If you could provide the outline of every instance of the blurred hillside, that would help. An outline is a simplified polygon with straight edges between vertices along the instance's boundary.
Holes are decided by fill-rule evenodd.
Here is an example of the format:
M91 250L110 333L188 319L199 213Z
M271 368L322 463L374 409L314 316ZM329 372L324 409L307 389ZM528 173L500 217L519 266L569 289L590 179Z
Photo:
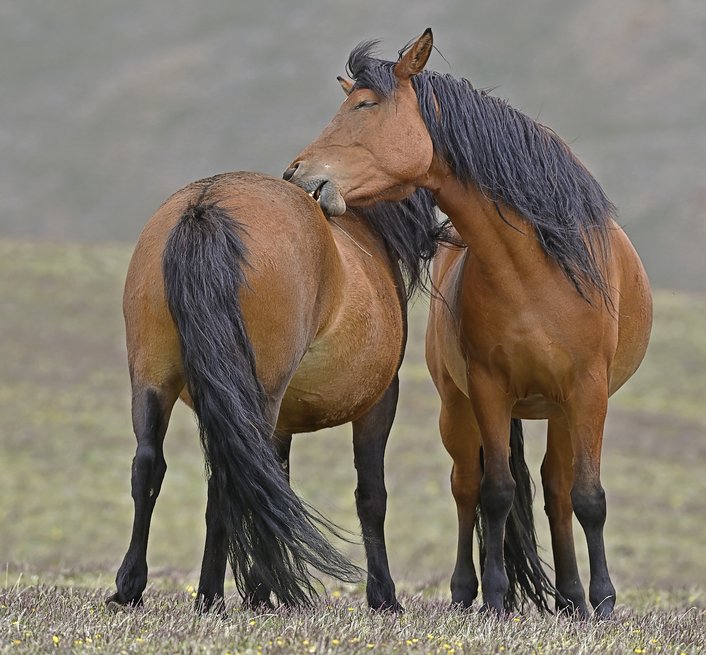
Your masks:
M439 0L434 3L360 0L339 5L322 1L248 3L223 0L96 3L85 0L4 2L0 1L0 197L0 236L80 241L135 240L144 222L165 197L192 179L226 170L249 169L279 174L292 157L320 131L341 100L334 76L342 72L349 49L362 39L383 37L383 54L391 59L401 45L430 25L443 58L435 53L431 67L469 78L478 87L497 87L495 92L561 134L606 187L656 286L706 292L706 174L706 4L699 0L573 0L542 0L516 4Z

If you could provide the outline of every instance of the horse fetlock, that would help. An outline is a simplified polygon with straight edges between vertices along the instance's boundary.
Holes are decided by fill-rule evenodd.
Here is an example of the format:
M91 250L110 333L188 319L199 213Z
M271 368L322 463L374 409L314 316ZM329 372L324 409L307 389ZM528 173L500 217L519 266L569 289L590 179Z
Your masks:
M452 604L461 606L465 608L470 608L477 597L478 591L478 582L477 578L460 581L454 576L451 581L451 588Z
M366 590L366 594L368 605L372 610L379 612L402 613L405 611L403 606L397 601L394 584L390 581L389 585L372 584L369 582Z
M513 504L515 492L515 483L511 477L501 480L492 480L486 475L481 482L481 490L480 497L482 510L489 516L507 517Z
M583 588L580 584L567 587L557 588L556 592L555 603L557 613L562 613L582 618L588 618L589 613Z
M616 591L610 579L591 580L589 591L589 598L594 610L595 616L599 618L607 618L612 614L616 601Z
M148 574L146 563L144 566L140 565L136 565L125 567L121 567L116 577L116 582L117 592L112 600L120 604L127 605L142 605L142 593L146 587Z

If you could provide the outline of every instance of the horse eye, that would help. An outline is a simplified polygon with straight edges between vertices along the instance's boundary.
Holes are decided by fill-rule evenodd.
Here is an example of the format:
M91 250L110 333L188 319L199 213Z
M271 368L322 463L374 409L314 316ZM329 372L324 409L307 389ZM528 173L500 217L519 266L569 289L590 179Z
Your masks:
M371 100L363 100L354 106L354 110L365 108L369 108L377 105L378 103L375 102Z

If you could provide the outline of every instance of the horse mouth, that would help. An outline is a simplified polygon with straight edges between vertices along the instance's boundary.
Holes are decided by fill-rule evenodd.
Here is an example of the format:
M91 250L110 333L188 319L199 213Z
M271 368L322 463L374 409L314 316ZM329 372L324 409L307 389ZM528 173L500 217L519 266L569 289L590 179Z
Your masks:
M309 194L320 206L321 194L323 187L327 184L328 180L322 180L321 182L314 190L309 192Z
M317 203L325 215L329 217L343 214L346 210L346 204L338 188L330 180L324 179L317 182L316 186L306 191Z

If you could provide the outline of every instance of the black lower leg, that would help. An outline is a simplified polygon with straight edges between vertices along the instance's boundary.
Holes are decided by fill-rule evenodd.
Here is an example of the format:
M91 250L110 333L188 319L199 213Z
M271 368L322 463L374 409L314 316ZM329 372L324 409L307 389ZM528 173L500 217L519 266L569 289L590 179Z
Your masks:
M152 388L147 388L135 392L133 396L133 424L137 442L137 447L132 466L132 495L134 503L134 518L130 545L116 576L117 592L107 600L120 604L140 604L147 579L147 569L146 554L151 518L166 470L166 462L163 455L163 441L167 426L169 412L171 408L158 391Z
M255 570L251 570L248 578L250 582L249 588L245 591L244 604L245 605L254 609L270 609L274 607L271 600L271 589L261 581L265 576L261 575ZM290 478L290 454L292 438L292 434L276 431L273 435L273 444L275 452L288 482Z
M228 541L217 498L215 486L210 477L208 484L208 496L206 514L206 538L196 603L196 609L200 611L207 611L213 608L218 609L224 609L224 583L228 552Z
M478 499L478 479L471 476L460 476L455 463L451 477L452 492L457 506L458 534L456 562L450 585L453 604L467 608L471 607L477 595L478 589L478 580L473 561L473 535L476 517L476 506Z
M387 441L396 410L399 388L397 376L379 402L362 417L353 423L353 435L354 457L358 480L355 494L357 510L361 526L368 566L368 575L366 593L369 606L374 609L380 610L403 611L402 607L397 600L395 586L390 573L385 541L384 528L387 496L384 477L384 456Z
M606 503L604 490L599 482L592 484L575 484L572 494L572 501L575 514L585 532L589 557L590 573L589 599L597 615L601 617L607 617L612 613L616 600L616 593L608 573L603 534L603 530L606 518Z
M504 563L504 547L505 525L514 500L514 491L515 485L508 468L504 476L490 476L486 461L486 470L481 485L480 501L485 537L485 557L484 568L482 577L483 605L483 610L493 610L500 613L504 611L504 599L509 587L509 582Z

